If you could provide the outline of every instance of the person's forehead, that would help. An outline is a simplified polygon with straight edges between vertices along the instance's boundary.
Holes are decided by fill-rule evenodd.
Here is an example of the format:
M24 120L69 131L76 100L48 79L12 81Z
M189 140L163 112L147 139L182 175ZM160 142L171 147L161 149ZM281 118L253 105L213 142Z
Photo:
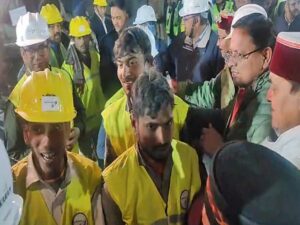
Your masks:
M254 45L253 40L249 34L245 29L237 28L236 27L233 31L230 43L230 47L233 51L241 49L246 49L250 48Z
M24 46L24 48L34 48L47 45L49 43L46 41L38 43L32 45Z
M139 119L146 123L165 123L169 121L169 120L173 118L173 114L171 105L169 105L163 104L160 109L154 117L152 117L149 115L146 114L149 112L149 109L146 109L145 111L145 115L140 117Z
M127 52L129 53L124 52L121 57L119 57L118 56L117 61L125 62L129 60L140 59L138 60L143 60L144 58L144 54L140 52L136 53L131 53Z
M125 15L126 12L120 8L116 6L112 6L114 7L111 7L111 12L112 16L120 16Z

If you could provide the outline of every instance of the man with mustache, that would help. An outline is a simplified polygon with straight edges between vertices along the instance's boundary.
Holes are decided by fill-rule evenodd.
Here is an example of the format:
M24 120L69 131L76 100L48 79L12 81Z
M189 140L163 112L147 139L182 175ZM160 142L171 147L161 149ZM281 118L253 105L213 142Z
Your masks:
M79 143L80 151L86 156L92 159L96 159L96 155L95 151L96 147L98 133L101 122L101 113L105 104L105 100L101 84L99 71L100 61L100 57L96 49L91 44L91 28L87 19L79 16L74 18L70 22L70 34L73 47L68 49L69 56L63 64L62 68L71 74L74 83L75 83L77 92L82 101L86 111L86 124L85 135L81 138Z
M62 44L61 39L62 25L63 19L57 7L53 4L47 4L41 8L40 15L44 18L48 25L50 36L50 65L56 67L60 68L66 56L66 49L64 45Z
M299 32L300 30L300 0L286 0L288 1L281 2L278 7L277 13L273 21L274 21L274 28L277 34L280 32L286 32L291 31L295 32L295 31Z
M16 27L17 39L16 44L20 47L20 51L25 67L25 71L22 73L19 81L13 90L10 94L8 103L6 108L4 124L5 130L5 142L8 153L13 163L15 163L29 153L28 151L22 137L22 133L20 127L20 122L13 109L20 103L20 89L25 80L31 75L31 72L36 72L44 70L47 68L54 72L62 74L71 80L70 75L58 68L49 66L50 53L49 46L49 40L50 36L48 26L43 18L37 13L28 13L23 16L21 16ZM67 144L67 149L72 150L79 137L84 134L85 126L85 111L82 103L73 85L73 96L74 104L77 114L74 120L74 125L71 129L69 140Z
M143 72L151 69L153 60L151 53L151 45L147 34L141 29L137 27L131 27L125 29L121 34L114 47L114 53L117 66L117 74L122 87L118 92L107 101L105 109L102 113L103 121L103 126L106 134L105 137L105 164L108 165L120 155L135 143L135 137L133 128L130 121L130 112L133 110L131 102L131 93L132 85ZM175 139L179 139L179 133L184 124L188 109L188 105L178 97L175 97L174 116L174 129L173 136ZM104 143L104 140L97 141Z
M101 171L96 163L78 154L66 151L71 129L71 122L74 118L76 114L73 104L71 84L71 80L62 74L52 72L47 69L45 71L33 72L23 84L20 89L20 103L16 109L16 113L22 118L22 129L24 140L31 150L30 154L12 167L15 185L15 192L23 197L24 201L24 208L20 223L21 225L44 224L55 224L59 225L68 224L77 224L104 225L99 184L101 176ZM39 212L34 212L37 208Z
M200 189L200 177L198 165L198 158L195 150L183 143L172 138L173 124L173 109L175 102L174 96L165 79L162 75L154 71L149 71L140 76L135 82L131 91L132 95L131 102L132 106L131 117L131 122L134 129L134 134L136 141L133 145L108 167L103 171L104 187L102 193L103 200L102 202L107 225L136 224L168 224L171 220L173 224L186 224L186 217L187 211L195 195Z

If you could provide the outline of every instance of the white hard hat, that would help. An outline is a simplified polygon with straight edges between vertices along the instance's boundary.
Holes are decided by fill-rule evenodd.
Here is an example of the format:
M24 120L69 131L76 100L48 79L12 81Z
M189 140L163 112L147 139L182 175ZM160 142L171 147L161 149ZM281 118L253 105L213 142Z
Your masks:
M151 47L151 54L153 57L153 58L159 53L156 47L156 43L155 38L153 34L147 26L141 25L137 25L137 27L141 28L147 35L150 41Z
M197 14L205 12L209 10L209 4L208 0L184 0L183 3L183 7L180 9L179 14L182 17L190 15Z
M0 184L0 224L7 225L17 225L19 222L21 216L22 210L23 201L21 197L13 193L13 182L11 169L9 159L7 153L5 149L2 141L0 141L0 175L1 179Z
M155 22L157 21L156 16L154 10L151 6L147 5L142 5L137 11L137 15L134 22L132 23L135 25L142 24L148 22Z
M255 13L263 15L265 18L269 18L268 17L267 13L264 8L256 4L247 4L241 7L235 12L233 20L231 26L230 34L226 37L226 39L231 38L234 29L233 27L238 20L244 17Z
M16 28L16 32L17 38L16 44L21 47L27 46L43 42L50 38L50 36L47 23L46 22L38 13L29 13L29 12L22 16L20 17L17 24Z

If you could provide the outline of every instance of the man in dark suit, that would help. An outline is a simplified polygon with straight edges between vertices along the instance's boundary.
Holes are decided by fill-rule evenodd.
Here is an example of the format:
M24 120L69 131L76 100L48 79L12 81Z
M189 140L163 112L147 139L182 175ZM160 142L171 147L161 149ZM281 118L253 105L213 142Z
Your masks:
M109 17L105 16L105 14L107 6L107 1L105 0L94 0L93 4L94 6L94 14L91 18L90 21L91 27L96 36L98 44L99 45L102 38L113 29L113 25L111 20Z
M126 10L125 5L125 0L114 0L110 2L111 17L114 29L105 35L100 42L99 46L100 56L100 72L102 87L106 99L109 99L115 92L121 88L121 85L118 79L117 74L117 68L114 62L113 55L113 50L115 42L118 38L119 34L127 25L128 20L129 16Z

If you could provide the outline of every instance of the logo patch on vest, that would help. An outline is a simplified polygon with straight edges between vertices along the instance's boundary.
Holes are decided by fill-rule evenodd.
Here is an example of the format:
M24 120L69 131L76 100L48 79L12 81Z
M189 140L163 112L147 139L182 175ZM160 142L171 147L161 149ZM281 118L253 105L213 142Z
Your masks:
M181 207L182 209L186 209L188 208L189 198L189 191L187 190L185 190L181 192L180 201Z
M88 223L86 215L82 213L79 213L75 214L72 220L72 225L88 225Z

